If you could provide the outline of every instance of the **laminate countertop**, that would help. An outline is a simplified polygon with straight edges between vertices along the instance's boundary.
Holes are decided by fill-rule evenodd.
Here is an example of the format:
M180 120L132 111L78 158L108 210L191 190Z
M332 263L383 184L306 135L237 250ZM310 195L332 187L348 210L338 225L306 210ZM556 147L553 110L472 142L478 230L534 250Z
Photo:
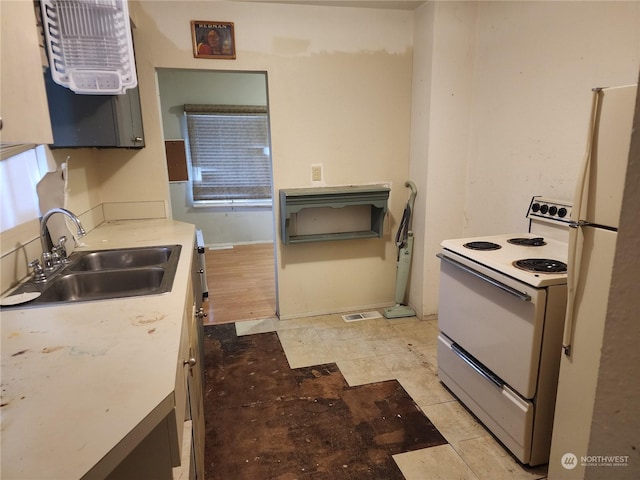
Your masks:
M58 305L50 307L7 309L0 310L1 340L1 478L5 480L77 479L99 477L116 465L157 425L170 413L173 407L181 333L186 302L193 302L188 298L195 227L190 224L167 220L105 222L82 238L77 250L88 250L180 244L182 249L172 290L164 294Z

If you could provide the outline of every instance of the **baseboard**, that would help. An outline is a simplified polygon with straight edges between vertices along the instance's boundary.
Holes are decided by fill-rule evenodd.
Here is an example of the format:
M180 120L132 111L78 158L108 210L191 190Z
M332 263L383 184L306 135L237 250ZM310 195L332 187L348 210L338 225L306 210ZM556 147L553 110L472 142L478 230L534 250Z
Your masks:
M341 314L346 314L352 312L358 312L370 310L382 309L393 305L393 303L387 303L367 304L369 305L352 306L329 309L318 310L314 311L289 314L284 315L280 312L279 318L282 320L286 320L325 315Z
M266 244L272 245L275 243L272 241L265 241L260 240L256 241L241 242L227 243L207 244L204 246L208 249L213 250L232 249L235 246L251 245L255 245Z

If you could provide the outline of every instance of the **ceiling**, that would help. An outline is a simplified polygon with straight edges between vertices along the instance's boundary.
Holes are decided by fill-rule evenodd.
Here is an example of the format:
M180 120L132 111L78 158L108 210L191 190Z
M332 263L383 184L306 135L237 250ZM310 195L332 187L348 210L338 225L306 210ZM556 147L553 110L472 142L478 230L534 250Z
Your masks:
M233 0L240 1L260 3L274 3L304 5L314 5L340 7L389 9L396 10L413 10L426 2L424 1L390 0Z

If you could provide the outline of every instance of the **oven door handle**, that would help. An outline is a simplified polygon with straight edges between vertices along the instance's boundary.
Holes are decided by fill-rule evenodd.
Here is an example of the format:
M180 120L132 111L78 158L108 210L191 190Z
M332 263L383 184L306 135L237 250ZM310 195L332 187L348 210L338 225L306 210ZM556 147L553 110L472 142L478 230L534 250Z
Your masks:
M455 343L451 344L451 348L456 355L475 371L484 378L492 383L496 386L501 389L504 387L504 382L498 377L493 374L484 367L480 365Z
M439 253L435 255L442 260L482 280L487 282L496 287L514 296L523 301L531 301L531 296L525 293L515 289L473 269L442 254Z

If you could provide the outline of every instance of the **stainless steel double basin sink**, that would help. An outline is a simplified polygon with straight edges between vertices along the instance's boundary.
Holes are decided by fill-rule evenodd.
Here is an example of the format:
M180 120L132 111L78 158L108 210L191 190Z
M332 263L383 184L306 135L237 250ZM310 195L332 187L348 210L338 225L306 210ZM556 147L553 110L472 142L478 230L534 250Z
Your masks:
M57 271L47 276L47 281L37 282L32 279L20 285L11 295L25 294L25 298L36 297L15 307L47 306L69 302L82 302L159 294L171 291L173 285L181 250L181 245L143 247L88 251L76 251L69 258L69 262Z

